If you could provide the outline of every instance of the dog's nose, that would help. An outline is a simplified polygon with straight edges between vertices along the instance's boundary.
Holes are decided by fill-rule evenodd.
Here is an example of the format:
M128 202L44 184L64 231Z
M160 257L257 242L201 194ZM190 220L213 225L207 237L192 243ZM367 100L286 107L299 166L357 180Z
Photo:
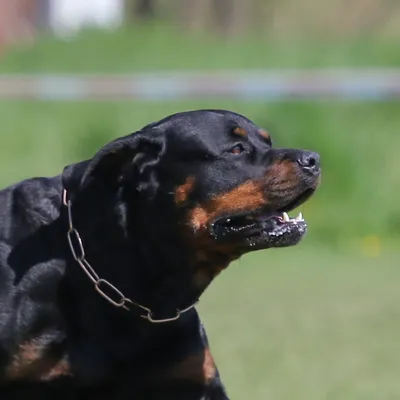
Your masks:
M314 175L319 175L321 171L320 162L320 158L319 154L314 152L308 151L302 151L299 155L297 159L297 163L300 165L303 170L313 174Z

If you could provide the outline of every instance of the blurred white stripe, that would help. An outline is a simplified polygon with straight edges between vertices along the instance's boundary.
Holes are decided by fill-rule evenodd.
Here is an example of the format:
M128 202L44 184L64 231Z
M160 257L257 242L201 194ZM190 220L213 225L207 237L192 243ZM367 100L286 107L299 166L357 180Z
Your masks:
M123 18L123 10L124 4L123 0L52 0L50 4L50 24L56 35L64 36L72 34L81 28L87 26L100 26L103 28L113 28L121 23Z
M380 101L400 99L400 69L362 69L281 70L253 70L208 72L196 71L181 71L131 74L127 75L115 74L104 75L92 74L79 75L75 74L55 75L48 74L36 75L0 75L0 99L76 100L105 99L130 99L154 101L160 100L164 101L201 98L205 99L214 98L265 101L333 99L339 100Z

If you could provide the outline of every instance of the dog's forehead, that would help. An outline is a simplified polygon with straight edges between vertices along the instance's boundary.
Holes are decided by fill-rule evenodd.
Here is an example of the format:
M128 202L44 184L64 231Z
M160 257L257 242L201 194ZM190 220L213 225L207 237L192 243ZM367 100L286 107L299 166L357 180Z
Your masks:
M259 128L251 121L245 117L228 111L216 111L201 110L191 112L183 113L172 116L168 123L171 133L179 136L184 135L185 139L188 136L204 138L208 140L214 139L215 140L227 138L231 133L244 136L249 135L253 132L258 132Z

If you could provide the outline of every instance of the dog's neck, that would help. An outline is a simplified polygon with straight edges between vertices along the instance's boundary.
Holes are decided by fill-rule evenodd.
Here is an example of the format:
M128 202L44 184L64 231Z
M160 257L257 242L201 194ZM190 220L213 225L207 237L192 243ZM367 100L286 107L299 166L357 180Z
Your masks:
M152 310L154 315L158 318L168 318L173 316L177 309L182 310L194 303L208 285L211 279L189 265L188 255L175 240L172 236L162 239L146 235L146 229L140 225L141 221L130 221L135 227L134 232L128 232L126 207L117 193L110 192L95 187L85 189L85 193L79 194L71 197L71 213L73 217L74 225L82 239L87 260L99 276L112 284L128 298ZM77 273L81 273L83 278L87 278L84 272L74 268ZM96 291L99 301L104 301Z

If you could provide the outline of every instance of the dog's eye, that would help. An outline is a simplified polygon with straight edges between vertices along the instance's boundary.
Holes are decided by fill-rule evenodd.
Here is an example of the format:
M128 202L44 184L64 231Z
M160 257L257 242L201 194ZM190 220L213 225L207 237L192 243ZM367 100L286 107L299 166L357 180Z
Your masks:
M246 151L245 147L241 144L239 144L241 143L237 144L232 148L231 148L230 152L234 154L240 154Z

